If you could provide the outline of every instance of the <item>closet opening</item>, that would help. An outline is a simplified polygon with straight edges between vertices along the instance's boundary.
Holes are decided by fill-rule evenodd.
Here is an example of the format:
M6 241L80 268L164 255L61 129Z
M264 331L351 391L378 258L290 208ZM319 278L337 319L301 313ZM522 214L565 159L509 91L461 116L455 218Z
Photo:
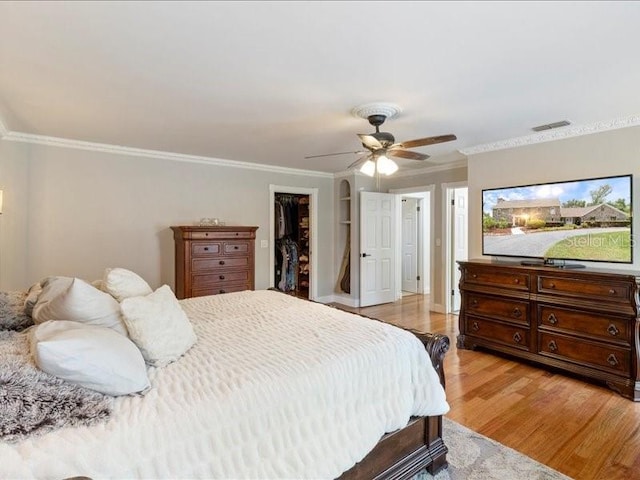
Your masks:
M271 278L272 287L286 293L307 299L314 298L311 291L312 281L312 218L311 214L312 202L312 195L308 193L296 193L273 191L273 198L273 267L271 271Z

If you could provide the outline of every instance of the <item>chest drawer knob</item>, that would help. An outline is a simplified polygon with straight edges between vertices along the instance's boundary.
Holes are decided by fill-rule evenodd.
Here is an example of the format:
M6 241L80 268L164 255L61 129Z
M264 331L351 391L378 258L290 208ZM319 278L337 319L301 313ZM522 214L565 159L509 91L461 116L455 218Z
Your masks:
M556 286L555 285L552 281L550 284L549 282L549 288L551 289L555 289Z
M224 260L220 260L219 263L221 265L225 265L225 261Z
M522 316L522 314L521 310L517 307L515 307L513 311L513 316L516 318L518 318Z
M558 323L558 319L556 317L552 312L548 317L548 321L551 325L555 325Z
M619 334L619 330L614 324L610 324L607 330L608 333L613 336L617 336Z
M475 332L479 331L480 328L478 323L474 321L472 324L472 330L477 331Z
M220 280L224 280L225 278L225 276L224 275L220 275L219 278Z
M616 290L614 289L609 289L608 294L612 296L616 294Z
M222 294L226 293L224 289L222 289L218 291L220 292L218 293Z
M553 340L552 340L548 343L548 347L550 351L554 352L558 350L558 348L556 342Z
M473 299L471 302L472 306L476 306L478 305L478 301L477 299Z
M517 277L514 281L515 284L519 284L520 283L520 279L518 278Z
M513 336L514 343L515 342L519 344L522 340L522 335L518 332L516 332Z
M618 360L614 354L610 354L607 358L607 361L610 365L615 367L615 366L619 365L619 361Z
M237 250L240 248L238 246L234 246L234 249Z
M475 273L471 275L473 277L471 278L475 278L473 279L477 278L477 273L476 275Z
M204 247L204 249L205 251L209 251L209 247Z

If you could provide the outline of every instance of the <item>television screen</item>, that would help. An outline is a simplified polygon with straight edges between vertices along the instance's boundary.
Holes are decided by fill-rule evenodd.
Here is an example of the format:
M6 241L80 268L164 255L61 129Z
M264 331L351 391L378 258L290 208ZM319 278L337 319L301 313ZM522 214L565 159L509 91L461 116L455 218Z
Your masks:
M566 260L626 263L632 263L632 175L607 177L489 189L482 190L483 218L483 255L534 258L553 264L555 260Z

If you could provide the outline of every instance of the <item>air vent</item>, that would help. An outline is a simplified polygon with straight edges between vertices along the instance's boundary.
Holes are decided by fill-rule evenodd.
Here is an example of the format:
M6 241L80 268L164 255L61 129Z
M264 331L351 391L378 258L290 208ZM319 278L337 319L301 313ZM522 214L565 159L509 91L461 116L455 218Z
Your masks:
M539 132L541 131L553 129L570 125L570 121L562 120L564 121L560 121L543 125L537 126L532 128L533 131Z

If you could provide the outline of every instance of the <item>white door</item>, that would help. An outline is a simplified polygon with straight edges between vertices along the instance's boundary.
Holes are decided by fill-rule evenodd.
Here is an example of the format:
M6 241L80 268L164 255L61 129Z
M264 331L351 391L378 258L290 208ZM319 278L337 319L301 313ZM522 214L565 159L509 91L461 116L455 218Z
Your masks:
M402 198L402 292L418 293L418 230L417 226L418 218L418 200L415 198Z
M453 263L451 267L454 274L451 277L453 283L451 287L453 294L452 310L456 312L460 310L461 298L459 289L460 273L457 262L467 260L468 240L467 230L468 220L468 191L467 187L453 189L454 201L452 211L453 219L452 223L453 229L452 241L453 241L452 255Z
M360 192L360 307L395 301L395 226L396 216L395 212L396 198L394 194L367 192Z

